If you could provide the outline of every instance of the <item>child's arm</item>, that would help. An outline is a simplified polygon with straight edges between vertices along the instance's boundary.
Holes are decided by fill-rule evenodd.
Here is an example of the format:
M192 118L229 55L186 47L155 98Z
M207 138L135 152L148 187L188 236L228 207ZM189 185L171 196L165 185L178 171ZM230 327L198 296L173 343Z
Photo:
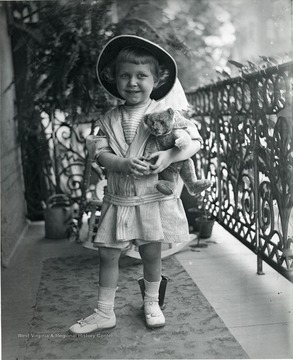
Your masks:
M103 166L110 170L121 172L125 173L135 178L141 177L147 173L149 168L145 161L144 162L142 157L138 158L135 157L125 158L120 157L112 153L106 152L99 156L99 163Z
M161 151L154 153L150 155L149 159L157 158L156 163L150 166L152 170L151 174L157 174L161 172L165 169L172 163L188 159L201 149L201 142L198 140L192 140L188 146L183 149L179 149L178 147L174 147L165 151Z
M131 158L125 158L117 156L110 147L106 136L102 129L100 128L97 136L95 136L95 145L93 151L95 155L96 162L100 165L110 170L126 173L126 174L135 178L143 177L149 170L149 165L144 161L142 157L138 158L133 157ZM100 127L104 124L99 123Z

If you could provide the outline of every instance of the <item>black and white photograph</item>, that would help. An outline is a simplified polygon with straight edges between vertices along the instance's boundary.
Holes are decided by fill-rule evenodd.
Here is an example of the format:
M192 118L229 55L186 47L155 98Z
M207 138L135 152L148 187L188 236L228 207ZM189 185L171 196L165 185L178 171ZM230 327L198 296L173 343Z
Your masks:
M2 360L173 359L293 359L293 21L293 0L1 0L0 4L1 170L1 355Z

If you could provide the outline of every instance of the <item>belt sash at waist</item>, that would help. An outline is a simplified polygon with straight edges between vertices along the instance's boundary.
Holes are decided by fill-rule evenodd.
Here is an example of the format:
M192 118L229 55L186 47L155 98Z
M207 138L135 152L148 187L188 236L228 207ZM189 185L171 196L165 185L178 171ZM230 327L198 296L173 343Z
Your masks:
M130 197L123 196L107 193L105 193L105 195L103 199L103 201L114 205L131 207L132 206L137 206L154 202L171 200L176 198L175 194L170 195L166 195L159 193L151 194L147 194L139 196L128 196Z

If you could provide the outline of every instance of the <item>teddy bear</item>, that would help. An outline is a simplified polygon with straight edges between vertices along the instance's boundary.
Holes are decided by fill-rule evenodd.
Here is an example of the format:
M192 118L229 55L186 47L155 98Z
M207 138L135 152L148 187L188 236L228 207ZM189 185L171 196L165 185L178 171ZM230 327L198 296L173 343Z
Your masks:
M193 128L188 125L188 121L183 117L177 115L179 114L170 108L164 111L146 114L143 119L151 134L145 147L144 156L147 160L152 153L159 151L169 149L175 146L182 150L192 141L193 135ZM193 161L190 158L186 160L173 163L159 174L159 180L156 186L157 190L166 195L170 195L176 192L176 180L179 173L190 195L194 196L209 188L211 185L211 181L205 179L197 180ZM195 128L195 137L198 136L197 129Z

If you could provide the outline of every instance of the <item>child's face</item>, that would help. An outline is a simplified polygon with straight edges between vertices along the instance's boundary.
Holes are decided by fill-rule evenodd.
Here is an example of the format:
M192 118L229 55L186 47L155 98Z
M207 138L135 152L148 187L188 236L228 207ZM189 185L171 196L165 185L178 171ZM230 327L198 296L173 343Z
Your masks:
M154 77L152 73L150 64L140 64L126 63L122 63L118 65L116 77L117 87L119 93L126 101L126 105L142 105L148 102L151 93L153 89L156 84Z

